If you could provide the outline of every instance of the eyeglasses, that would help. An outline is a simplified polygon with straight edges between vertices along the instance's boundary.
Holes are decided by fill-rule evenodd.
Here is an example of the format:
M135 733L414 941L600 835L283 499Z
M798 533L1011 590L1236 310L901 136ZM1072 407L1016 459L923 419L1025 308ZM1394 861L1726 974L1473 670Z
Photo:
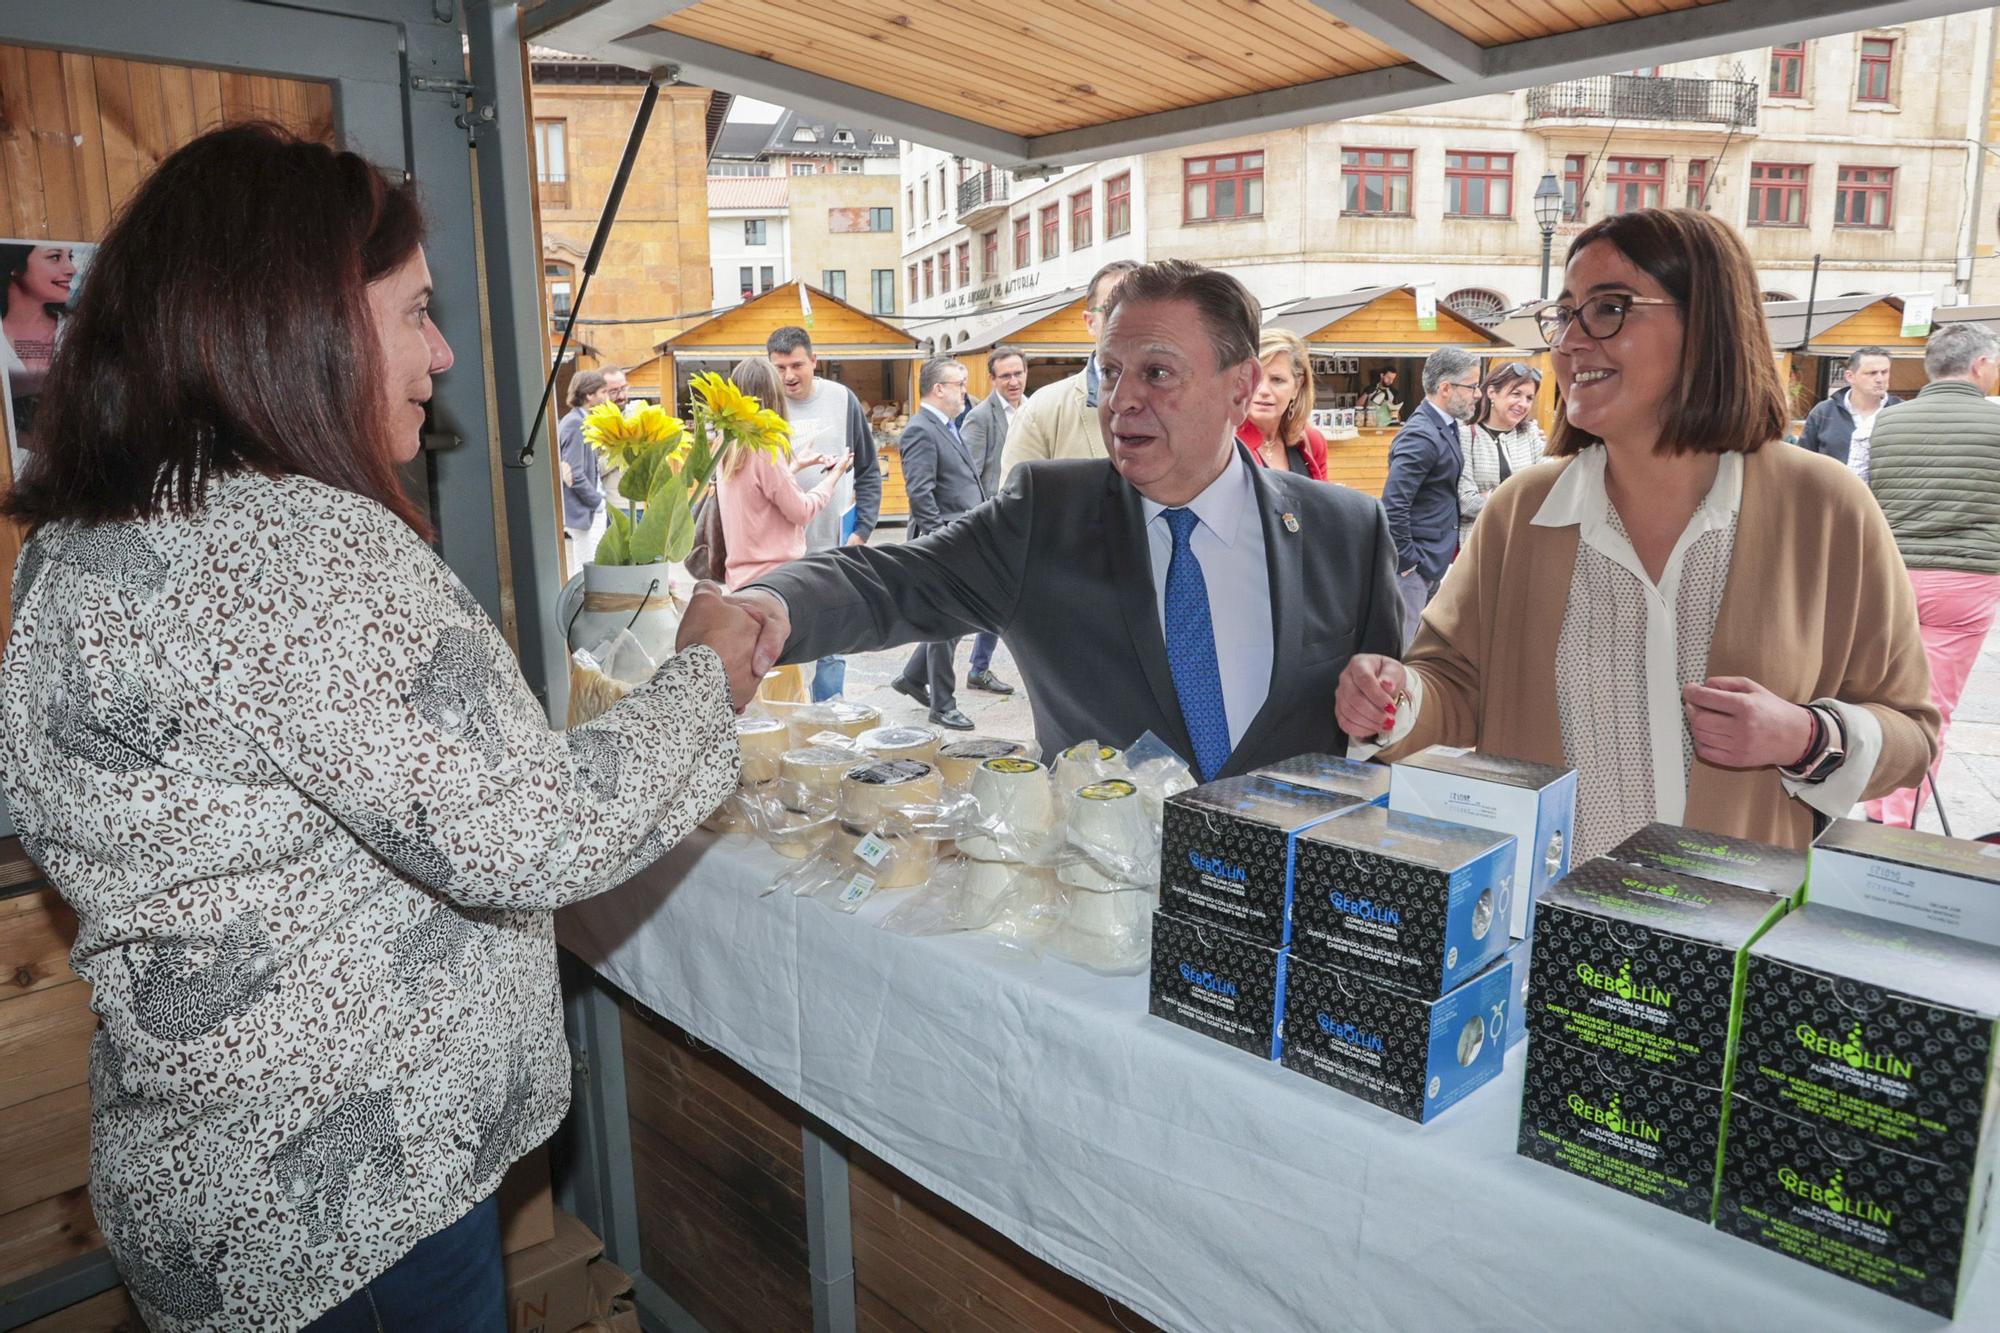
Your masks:
M1623 294L1608 294L1594 297L1574 307L1558 303L1545 306L1535 313L1534 318L1545 341L1552 348L1559 343L1572 322L1579 323L1586 335L1596 341L1605 341L1617 336L1632 308L1643 306L1678 306L1680 302L1665 298L1652 298Z
M1512 362L1500 367L1489 373L1486 383L1490 384L1501 379L1523 379L1530 380L1538 386L1542 383L1543 375L1539 369L1524 362Z

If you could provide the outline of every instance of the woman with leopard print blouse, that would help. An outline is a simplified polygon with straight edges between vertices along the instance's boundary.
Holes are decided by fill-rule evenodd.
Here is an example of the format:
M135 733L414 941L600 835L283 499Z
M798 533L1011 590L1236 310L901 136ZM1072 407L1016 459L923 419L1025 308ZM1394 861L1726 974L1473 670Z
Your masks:
M453 360L433 323L415 194L355 157L254 127L206 135L164 161L112 229L52 370L39 453L6 508L33 527L14 580L15 620L0 677L5 792L29 850L80 917L73 965L94 987L92 1203L119 1267L150 1325L177 1330L505 1327L493 1192L507 1165L547 1137L567 1111L569 1083L550 911L615 885L672 846L736 784L733 707L749 695L756 628L705 591L690 609L679 655L597 723L553 733L494 624L432 550L394 469L414 456L434 377Z

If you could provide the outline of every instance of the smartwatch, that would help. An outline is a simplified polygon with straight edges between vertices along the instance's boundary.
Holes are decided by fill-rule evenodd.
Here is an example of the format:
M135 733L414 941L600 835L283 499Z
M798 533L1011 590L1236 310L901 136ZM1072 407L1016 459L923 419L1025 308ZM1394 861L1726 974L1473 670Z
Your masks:
M1824 705L1814 704L1807 707L1814 717L1818 740L1812 751L1798 767L1785 771L1797 781L1812 784L1823 782L1841 767L1846 757L1846 740L1844 724L1837 710Z

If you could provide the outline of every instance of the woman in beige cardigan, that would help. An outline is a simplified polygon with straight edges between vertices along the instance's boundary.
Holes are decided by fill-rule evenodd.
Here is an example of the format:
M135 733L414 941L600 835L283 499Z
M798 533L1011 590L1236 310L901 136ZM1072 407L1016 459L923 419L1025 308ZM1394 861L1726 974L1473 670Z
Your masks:
M1335 707L1348 734L1387 741L1387 759L1439 742L1578 769L1577 857L1595 856L1654 819L1795 847L1810 843L1815 815L1840 816L1857 800L1914 783L1930 761L1938 726L1907 578L1885 522L1865 487L1843 467L1776 441L1787 418L1751 261L1739 236L1705 212L1644 210L1600 220L1571 245L1560 300L1539 313L1565 406L1549 451L1560 465L1522 471L1497 490L1424 619L1406 662L1358 655L1344 672Z

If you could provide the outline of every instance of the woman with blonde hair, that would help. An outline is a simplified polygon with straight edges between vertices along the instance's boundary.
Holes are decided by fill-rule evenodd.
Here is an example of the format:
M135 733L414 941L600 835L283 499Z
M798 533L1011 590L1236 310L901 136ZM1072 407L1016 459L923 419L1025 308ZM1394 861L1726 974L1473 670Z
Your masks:
M806 524L831 501L836 487L853 460L845 450L814 489L802 492L794 479L799 470L827 463L821 456L793 456L787 445L783 463L740 443L730 443L718 463L715 483L724 536L726 585L733 590L806 553ZM764 407L788 416L782 387L768 359L746 358L733 367L730 377L737 387Z
M1237 437L1261 465L1308 475L1315 480L1326 481L1327 446L1323 437L1310 422L1315 392L1308 348L1300 336L1281 328L1267 328L1262 333L1258 356L1265 371Z

